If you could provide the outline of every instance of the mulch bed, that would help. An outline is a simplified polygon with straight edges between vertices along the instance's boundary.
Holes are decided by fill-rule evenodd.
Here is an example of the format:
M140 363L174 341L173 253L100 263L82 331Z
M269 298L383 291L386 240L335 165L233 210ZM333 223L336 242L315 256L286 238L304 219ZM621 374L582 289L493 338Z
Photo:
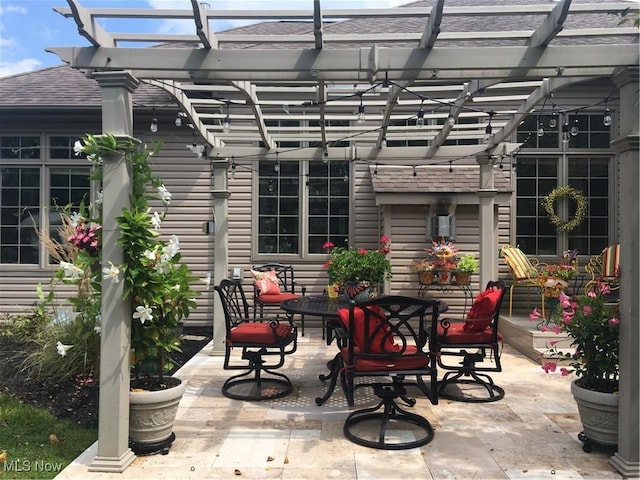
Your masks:
M58 418L70 420L78 424L90 427L96 427L98 420L98 408L99 390L96 379L90 378L72 378L59 382L43 382L27 381L24 376L19 374L19 366L21 362L22 346L7 337L0 336L0 389L0 393L14 396L27 404L46 409ZM175 368L170 373L174 372L202 349L211 339L211 329L199 328L197 329L185 329L183 333L182 353L174 355Z

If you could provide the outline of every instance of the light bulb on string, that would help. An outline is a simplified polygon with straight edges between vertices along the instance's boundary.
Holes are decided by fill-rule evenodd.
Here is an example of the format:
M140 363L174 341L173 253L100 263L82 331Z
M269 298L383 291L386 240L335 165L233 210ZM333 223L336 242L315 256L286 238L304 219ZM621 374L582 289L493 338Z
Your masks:
M449 160L449 173L452 174L453 174L453 170L454 171L452 166L452 162L453 161Z
M357 118L356 116L357 123L361 124L365 122L366 120L365 108L363 104L362 97L362 93L360 93L360 104L358 108Z
M565 117L565 120L562 126L562 142L566 144L569 142L570 136L570 132L571 128L570 127L567 119Z
M575 137L576 136L577 136L579 132L578 121L578 120L577 115L570 130L570 134Z
M150 126L150 130L152 133L156 133L158 130L158 120L155 115L155 109L153 109L152 116L152 118Z
M538 123L537 136L539 137L543 137L545 133L542 122L539 119Z
M412 172L413 177L416 177L417 175L416 167L417 166L413 165L413 174Z
M456 122L455 118L451 109L450 110L449 114L447 118L447 122L449 126L454 126Z
M557 114L554 109L551 115L551 117L549 121L549 126L552 130L553 129L557 127Z
M182 118L180 114L180 112L178 112L175 119L174 123L176 127L181 127L182 125Z
M223 122L222 129L223 133L229 133L231 130L231 121L229 113L229 101L227 101L226 104L226 115Z
M607 107L606 109L603 116L603 125L608 127L611 126L612 122L612 118L610 110Z
M420 128L424 127L424 118L423 101L421 101L420 107L417 113L416 118L416 127Z
M487 144L490 142L492 134L492 127L491 123L492 119L496 112L492 110L488 112L489 116L489 120L487 125L485 129L485 133L483 137L483 143Z

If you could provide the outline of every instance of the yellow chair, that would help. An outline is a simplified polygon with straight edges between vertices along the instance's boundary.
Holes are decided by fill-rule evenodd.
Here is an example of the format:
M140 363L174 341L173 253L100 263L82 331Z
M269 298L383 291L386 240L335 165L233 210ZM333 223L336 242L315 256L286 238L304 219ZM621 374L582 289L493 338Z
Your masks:
M516 246L506 245L501 248L500 253L510 270L512 278L512 282L509 288L509 315L512 316L512 298L513 288L517 286L527 287L528 302L529 304L529 288L534 287L540 289L539 268L542 264L536 258L530 258L525 254ZM544 314L544 296L541 291L541 301L543 316Z
M619 288L620 266L620 244L607 246L598 256L591 257L584 270L591 275L591 279L585 284L585 292L587 293L599 283L607 283L612 290L616 290Z

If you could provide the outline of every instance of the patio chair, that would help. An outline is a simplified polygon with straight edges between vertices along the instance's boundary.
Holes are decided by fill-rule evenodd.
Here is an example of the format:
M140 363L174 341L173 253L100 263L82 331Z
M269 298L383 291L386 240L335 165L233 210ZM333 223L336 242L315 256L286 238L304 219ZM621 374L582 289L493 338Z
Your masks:
M254 279L254 295L253 316L255 319L259 310L259 318L263 317L265 308L278 310L282 301L300 297L296 290L297 283L295 279L294 270L293 266L277 263L269 263L267 264L252 266L251 273ZM300 316L301 333L304 337L304 314ZM306 287L302 286L300 291L303 296L306 292Z
M411 448L426 444L432 440L434 432L428 420L401 407L396 400L400 399L409 407L414 406L417 400L408 397L406 386L411 385L417 386L433 404L437 404L437 377L434 340L440 301L400 296L384 296L360 303L351 302L349 308L338 309L338 314L347 332L347 345L341 349L340 361L342 362L341 377L343 389L349 405L354 406L354 390L369 386L380 400L376 406L353 411L346 419L343 430L346 437L357 444L373 448L397 450ZM400 438L396 435L388 435L389 431L407 428L416 436L409 440ZM357 377L375 378L375 381L355 383ZM416 383L406 383L406 377L416 377ZM431 380L428 386L424 381L425 375Z
M438 397L466 402L491 402L499 400L504 397L505 391L495 384L490 376L484 372L502 372L500 360L500 347L503 336L497 331L501 306L507 287L503 280L488 282L486 289L477 296L468 314L464 320L441 319L437 329L439 354L437 358L439 367L447 371L438 385ZM461 359L460 363L456 365L445 363L447 356Z
M591 279L585 284L585 293L587 293L599 284L607 284L611 290L615 290L619 289L620 270L620 244L607 246L599 255L591 257L589 261L585 267L585 271L591 275Z
M527 288L527 303L529 309L530 307L529 290L532 286L540 292L542 310L544 315L544 296L541 291L539 278L540 272L539 268L544 265L540 263L537 259L528 257L516 246L506 245L501 248L500 253L509 268L512 279L509 289L509 315L512 316L513 289L517 286Z
M293 391L293 387L287 375L273 371L284 365L286 355L294 353L297 348L297 328L289 320L276 318L254 320L249 317L249 308L240 280L223 279L215 288L219 295L223 308L226 328L224 370L246 370L245 372L228 378L222 388L222 393L229 398L244 400L263 400L279 398L287 395ZM232 353L235 347L241 348L241 362L232 359Z

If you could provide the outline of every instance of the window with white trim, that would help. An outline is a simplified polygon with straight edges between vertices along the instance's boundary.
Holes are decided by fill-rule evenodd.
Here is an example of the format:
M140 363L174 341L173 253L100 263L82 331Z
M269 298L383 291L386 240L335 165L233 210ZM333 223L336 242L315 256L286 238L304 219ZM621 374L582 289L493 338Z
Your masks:
M0 136L0 158L3 162L0 171L0 264L19 264L44 266L49 263L49 258L37 232L47 231L54 239L58 234L58 228L61 224L60 210L68 206L77 208L81 202L90 203L90 168L85 160L76 158L73 152L73 144L78 137L58 136L48 138L48 147L42 148L42 138L38 136Z

